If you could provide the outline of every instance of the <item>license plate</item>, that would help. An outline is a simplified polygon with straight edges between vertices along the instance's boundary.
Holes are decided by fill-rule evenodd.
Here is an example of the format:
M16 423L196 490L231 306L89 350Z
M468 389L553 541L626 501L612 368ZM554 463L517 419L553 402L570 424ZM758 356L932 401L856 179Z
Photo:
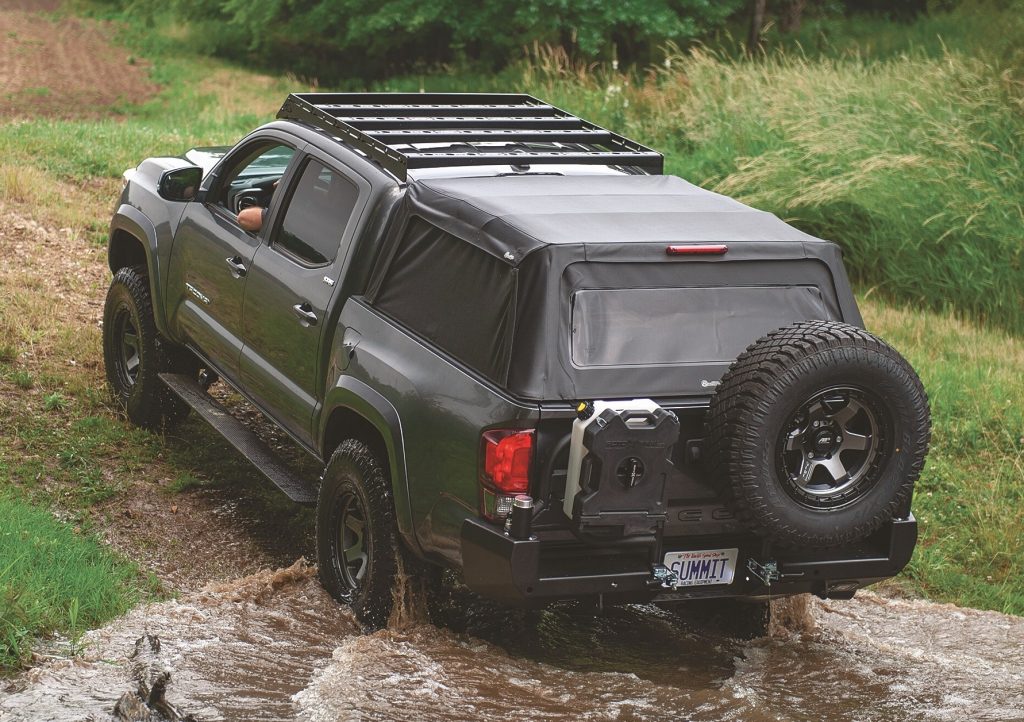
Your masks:
M669 552L664 556L664 563L677 577L676 587L732 584L738 555L738 549L727 549Z

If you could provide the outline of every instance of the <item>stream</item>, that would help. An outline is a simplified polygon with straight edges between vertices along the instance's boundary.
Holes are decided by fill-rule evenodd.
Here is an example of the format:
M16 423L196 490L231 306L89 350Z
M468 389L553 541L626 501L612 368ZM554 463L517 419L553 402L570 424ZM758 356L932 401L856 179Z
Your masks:
M747 642L698 630L677 615L650 605L612 608L599 617L570 603L535 612L504 610L470 600L462 611L461 632L413 619L373 633L363 633L350 612L334 603L318 585L313 569L300 561L290 567L211 585L175 600L145 605L81 639L82 652L73 660L54 655L0 689L0 720L107 720L118 697L133 687L131 653L143 633L161 639L160 662L172 673L167 699L197 720L668 720L1024 720L1024 619L915 600L889 599L864 591L851 601L812 601L804 626L815 628Z

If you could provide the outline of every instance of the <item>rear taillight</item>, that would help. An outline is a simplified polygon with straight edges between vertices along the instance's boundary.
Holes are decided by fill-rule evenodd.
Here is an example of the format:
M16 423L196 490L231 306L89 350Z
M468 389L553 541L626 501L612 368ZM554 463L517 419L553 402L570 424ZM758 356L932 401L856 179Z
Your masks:
M529 472L534 450L534 430L503 429L484 432L481 437L480 464L481 512L484 517L493 521L503 520L511 510L512 502L516 495L527 493L529 485Z

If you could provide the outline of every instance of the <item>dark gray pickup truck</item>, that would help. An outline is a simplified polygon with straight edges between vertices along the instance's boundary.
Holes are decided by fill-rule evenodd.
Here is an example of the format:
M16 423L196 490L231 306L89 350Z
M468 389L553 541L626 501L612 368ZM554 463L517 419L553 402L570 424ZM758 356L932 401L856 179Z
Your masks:
M775 217L662 173L662 155L529 96L509 94L306 94L289 96L275 120L228 149L195 149L181 157L151 158L129 172L111 225L109 263L114 276L104 312L104 352L109 384L132 422L156 430L178 423L194 408L296 502L316 504L319 569L324 586L371 627L387 622L396 576L452 567L473 591L504 603L529 607L564 598L605 602L749 599L806 592L838 599L900 571L910 558L918 532L909 504L930 441L927 397L915 373L895 350L865 331L836 245L807 235ZM320 479L299 477L206 392L219 376L325 466Z

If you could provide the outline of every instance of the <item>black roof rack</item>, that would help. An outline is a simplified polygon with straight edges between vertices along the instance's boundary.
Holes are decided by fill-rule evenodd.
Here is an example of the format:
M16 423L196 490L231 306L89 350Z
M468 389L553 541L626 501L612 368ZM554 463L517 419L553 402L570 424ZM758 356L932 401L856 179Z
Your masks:
M663 173L663 155L639 144L526 94L442 93L290 93L276 116L281 119L295 120L323 130L358 149L404 182L409 169L499 164L526 165L561 163L636 166L656 175ZM552 148L537 149L471 145L480 142L503 142L511 144L540 143L558 144ZM437 149L395 148L416 143L453 143L459 146Z

